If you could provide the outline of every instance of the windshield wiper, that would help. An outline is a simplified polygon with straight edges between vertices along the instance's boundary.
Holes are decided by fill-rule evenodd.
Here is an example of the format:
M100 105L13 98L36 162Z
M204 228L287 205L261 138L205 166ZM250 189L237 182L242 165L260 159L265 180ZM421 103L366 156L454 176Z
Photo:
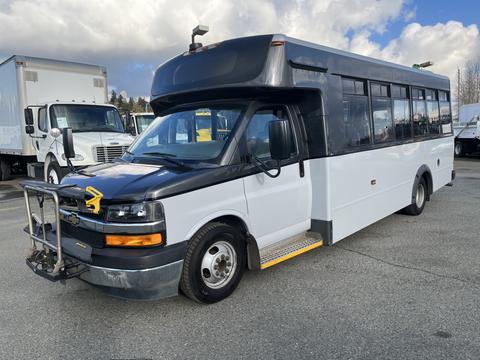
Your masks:
M160 157L160 158L178 166L186 168L192 168L192 167L181 161L173 158L177 156L174 154L159 152L144 152L146 153L141 153L142 157L144 155L149 156Z

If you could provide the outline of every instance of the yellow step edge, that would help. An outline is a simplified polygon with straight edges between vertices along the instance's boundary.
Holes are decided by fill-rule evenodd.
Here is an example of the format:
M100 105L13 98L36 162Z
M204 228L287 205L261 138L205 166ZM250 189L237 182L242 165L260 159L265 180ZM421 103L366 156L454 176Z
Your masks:
M261 265L260 267L262 270L294 257L323 245L323 240L322 240L318 242L301 249L295 251L289 254L285 255L273 260L267 262Z

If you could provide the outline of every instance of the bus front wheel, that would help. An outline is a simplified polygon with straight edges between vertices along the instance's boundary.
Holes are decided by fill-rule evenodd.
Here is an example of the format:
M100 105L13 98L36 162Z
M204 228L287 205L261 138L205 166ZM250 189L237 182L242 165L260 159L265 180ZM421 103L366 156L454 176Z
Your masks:
M213 222L206 225L196 233L189 243L185 257L180 283L180 288L185 295L195 301L203 303L213 303L228 297L237 287L242 277L246 264L246 257L245 242L240 231L230 225L218 222Z

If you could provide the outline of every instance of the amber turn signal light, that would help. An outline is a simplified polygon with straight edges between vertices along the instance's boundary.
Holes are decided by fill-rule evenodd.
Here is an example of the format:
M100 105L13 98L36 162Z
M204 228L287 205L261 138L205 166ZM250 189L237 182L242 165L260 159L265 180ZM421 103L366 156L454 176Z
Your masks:
M143 235L106 235L106 246L116 246L135 247L144 246L161 245L163 242L162 234L158 233L153 234Z

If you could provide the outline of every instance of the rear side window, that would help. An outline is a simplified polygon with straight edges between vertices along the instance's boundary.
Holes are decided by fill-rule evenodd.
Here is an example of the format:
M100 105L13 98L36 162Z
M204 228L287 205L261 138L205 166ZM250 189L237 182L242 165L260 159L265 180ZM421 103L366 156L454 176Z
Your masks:
M360 96L344 95L343 100L343 119L344 141L344 146L348 149L356 148L356 147L370 143L370 128L369 117L368 96Z

